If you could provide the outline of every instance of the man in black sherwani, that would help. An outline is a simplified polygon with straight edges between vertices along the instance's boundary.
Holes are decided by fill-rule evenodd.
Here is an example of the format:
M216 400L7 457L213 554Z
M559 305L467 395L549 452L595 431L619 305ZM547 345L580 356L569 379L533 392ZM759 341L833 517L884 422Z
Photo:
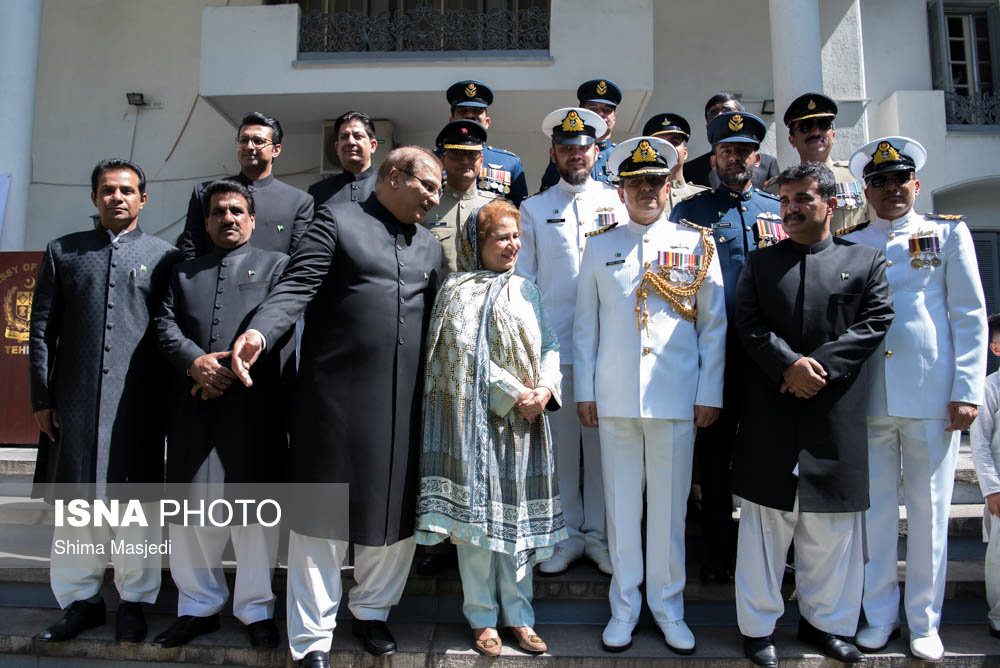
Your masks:
M747 656L758 665L778 665L771 633L783 610L781 588L785 556L792 539L795 543L796 581L800 613L799 638L841 662L859 662L865 658L851 642L859 618L863 580L862 517L869 504L866 426L867 390L865 362L884 337L894 316L882 252L830 236L829 223L837 204L833 173L820 163L810 162L787 169L779 175L782 223L789 238L749 254L737 287L734 324L747 353L741 437L733 457L733 491L742 498L736 573L737 614Z
M334 140L328 148L334 152L343 169L341 173L324 179L309 186L308 192L314 199L314 205L316 209L329 202L333 204L364 201L370 196L374 188L376 177L375 170L372 166L372 157L378 146L374 124L367 114L357 111L348 111L337 118L334 122Z
M349 483L349 537L332 527L344 509L318 502L306 527L296 516L289 542L288 583L288 633L292 657L306 666L326 666L341 592L340 568L350 539L355 545L354 575L359 584L350 591L349 609L354 617L353 630L371 654L390 654L396 645L385 623L389 610L400 598L414 552L413 532L420 436L423 349L429 317L438 286L442 250L436 238L418 223L439 201L442 181L440 162L430 153L415 146L392 150L379 170L374 194L363 203L323 206L303 237L282 278L233 347L233 369L246 385L253 383L247 372L259 353L287 332L302 312L306 312L294 406L289 480L295 483Z
M266 354L253 369L254 386L246 389L229 370L229 348L279 278L289 258L281 252L256 249L250 241L254 228L254 198L247 188L235 181L221 180L208 185L202 193L207 232L214 249L206 255L176 265L156 323L159 345L174 369L169 406L167 468L167 484L191 483L190 496L214 500L217 487L224 487L226 500L239 496L233 485L247 493L252 483L283 483L288 447L280 384L280 359L277 353ZM153 640L154 645L167 648L182 645L199 635L219 629L219 614L230 595L222 565L223 551L231 537L237 560L233 614L245 625L253 646L276 647L280 636L273 620L274 606L271 578L278 546L278 525L186 526L171 523L171 573L178 590L178 620Z
M314 205L313 196L276 178L273 173L274 163L282 149L282 128L277 119L258 112L251 112L243 117L236 137L237 155L241 170L239 174L229 177L247 187L255 198L256 218L254 242L257 249L278 251L291 255L313 216ZM205 220L202 208L202 192L210 182L204 182L195 186L191 196L184 229L177 243L186 260L211 252L212 243L205 230Z
M150 322L165 292L172 266L181 259L179 251L167 242L142 232L136 220L146 202L145 177L139 166L127 160L104 160L93 169L91 198L101 222L97 229L69 234L49 242L39 270L33 301L29 351L31 406L42 433L36 465L34 495L48 499L105 499L118 484L163 483L164 423L164 380L169 370L157 350ZM112 553L108 546L112 537L130 544L158 543L160 527L153 521L150 527L124 526L116 530L106 526L56 527L50 580L54 596L66 613L61 621L36 636L41 641L62 641L105 622L105 604L100 592L109 553L115 568L115 583L121 597L117 618L116 638L139 642L147 632L140 602L154 603L160 586L160 559ZM56 556L57 544L101 546L103 553Z

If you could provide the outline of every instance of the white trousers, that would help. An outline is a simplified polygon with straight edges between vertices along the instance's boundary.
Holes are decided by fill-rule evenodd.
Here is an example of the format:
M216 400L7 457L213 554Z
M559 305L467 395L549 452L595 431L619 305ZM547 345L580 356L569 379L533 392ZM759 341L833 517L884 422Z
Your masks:
M792 511L782 511L743 500L739 528L735 585L738 624L743 635L757 638L771 635L784 610L781 588L788 550L793 538L795 545L795 579L800 614L814 627L834 635L853 636L857 630L863 586L863 512L822 513L800 512L797 496Z
M348 542L307 536L291 531L289 538L287 599L287 627L292 658L297 661L311 651L329 652L342 593L340 570L348 550ZM354 577L357 583L349 592L349 610L356 620L387 620L389 609L401 599L416 545L411 537L391 545L378 547L355 545Z
M204 617L218 613L224 606L229 597L229 590L222 564L223 552L231 537L237 562L233 601L234 616L246 625L273 617L275 597L271 587L272 574L277 555L279 533L278 526L268 527L253 525L245 527L189 527L171 524L169 528L172 545L170 568L172 577L178 589L178 616L190 615Z
M985 560L985 578L987 602L989 606L988 619L991 628L1000 630L1000 519L990 514L986 521L989 523L989 540Z
M111 545L112 540L127 544L157 544L161 542L161 529L151 518L158 518L158 504L142 504L143 513L149 521L150 527L131 526L116 528L104 526L73 527L69 526L55 527L50 565L50 586L60 607L64 609L75 601L91 598L100 591L109 558L114 569L114 582L121 599L128 602L155 603L160 586L162 557L157 555L116 554Z
M959 442L959 432L945 432L946 421L887 417L868 417L868 428L871 508L866 513L868 547L870 559L865 568L863 607L869 624L886 625L897 622L900 597L898 582L898 491L901 466L904 480L904 502L907 510L908 528L905 580L905 612L911 635L924 636L938 633L946 580L948 523Z
M599 425L607 516L608 541L613 574L609 595L613 617L628 623L637 622L641 609L639 586L643 581L643 564L641 522L643 514L643 491L646 486L646 584L647 602L656 621L663 623L684 619L683 592L685 584L685 516L691 481L694 437L693 420L644 419L599 417Z
M560 410L548 414L553 441L558 486L563 514L569 536L558 545L577 557L584 554L597 555L608 548L606 525L604 493L601 464L601 449L598 429L583 427L578 418L573 389L573 365L561 365L562 380L561 389L563 405Z

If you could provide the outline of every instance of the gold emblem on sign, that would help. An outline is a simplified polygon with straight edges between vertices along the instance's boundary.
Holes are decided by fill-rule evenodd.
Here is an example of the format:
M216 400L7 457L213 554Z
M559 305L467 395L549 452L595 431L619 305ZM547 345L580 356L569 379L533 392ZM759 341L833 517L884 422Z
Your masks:
M807 109L811 111L816 109L816 104L814 100L810 99L807 105Z
M728 125L729 129L734 132L741 130L743 127L743 117L739 114L734 114L729 120Z
M29 279L24 287L12 287L6 293L3 300L4 315L6 320L5 338L21 343L27 342L29 338L30 319L33 293L28 282L34 282Z
M584 129L584 123L576 111L570 111L562 122L561 129L567 132L582 132Z
M900 161L900 153L887 141L883 141L878 144L877 149L873 157L873 161L876 166L880 165L886 162L896 162Z
M655 162L657 155L657 153L647 140L644 140L639 143L637 147L633 152L631 157L634 163L649 162Z
M466 86L464 91L467 98L471 98L475 97L477 93L477 89L476 85L470 82Z
M608 89L606 81L600 80L596 87L596 92L600 95L606 94Z

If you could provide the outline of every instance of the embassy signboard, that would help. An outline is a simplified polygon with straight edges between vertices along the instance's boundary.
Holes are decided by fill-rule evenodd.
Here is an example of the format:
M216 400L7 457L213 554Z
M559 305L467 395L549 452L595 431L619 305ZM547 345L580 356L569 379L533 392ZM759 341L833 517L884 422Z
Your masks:
M0 384L0 444L21 445L37 445L39 430L30 410L29 393L28 352L29 326L35 281L43 252L32 251L28 252L0 252L0 340L0 376L6 381Z

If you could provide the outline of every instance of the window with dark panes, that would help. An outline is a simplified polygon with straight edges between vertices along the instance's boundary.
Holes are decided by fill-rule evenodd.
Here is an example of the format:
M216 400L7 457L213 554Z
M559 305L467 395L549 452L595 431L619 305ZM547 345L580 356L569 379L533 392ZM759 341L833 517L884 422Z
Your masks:
M928 0L928 24L931 47L933 82L934 88L945 91L946 117L949 126L971 126L1000 125L1000 62L1000 4L995 0Z

